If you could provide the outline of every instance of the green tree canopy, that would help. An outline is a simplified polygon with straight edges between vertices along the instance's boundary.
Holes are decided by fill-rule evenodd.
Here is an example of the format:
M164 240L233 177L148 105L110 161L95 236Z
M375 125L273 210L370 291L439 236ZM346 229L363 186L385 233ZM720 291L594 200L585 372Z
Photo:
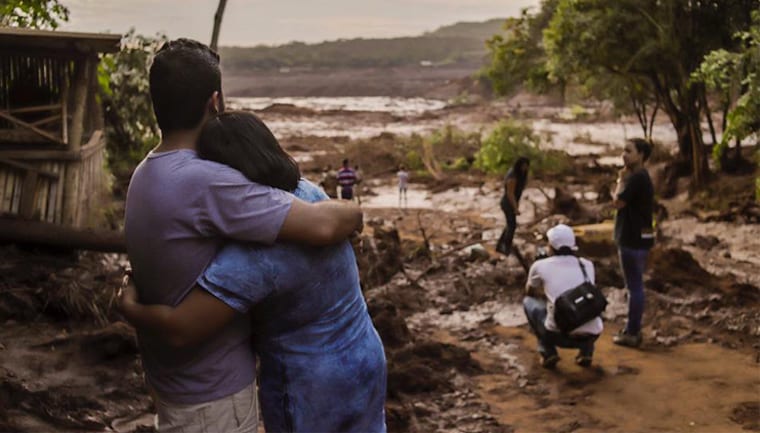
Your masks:
M751 22L750 13L760 6L759 0L617 0L613 2L602 0L560 0L550 23L544 31L544 42L548 57L547 67L551 77L571 78L580 85L587 86L605 76L616 77L609 83L626 83L632 99L640 101L653 100L662 105L677 132L680 154L695 167L695 179L699 185L706 166L700 123L700 115L706 108L705 83L692 80L692 75L699 67L705 55L716 49L735 47L737 43L733 36L738 31L748 30Z
M533 15L528 8L523 10L520 17L506 19L503 28L504 32L493 36L486 43L491 60L489 65L483 68L481 74L487 77L491 82L496 93L502 95L508 95L521 86L525 86L532 91L539 93L546 93L559 83L560 88L565 81L561 79L550 81L546 67L546 53L544 49L542 32L551 19L557 4L558 0L543 0L539 11Z
M58 28L60 23L68 21L70 11L57 0L0 0L0 26L21 27L39 29L54 29Z
M149 66L158 49L167 41L166 36L148 37L136 34L132 28L122 39L122 48L119 52L102 56L98 74L102 103L105 116L109 166L117 181L115 188L116 194L125 192L127 184L132 172L140 160L158 143L160 136L151 101L149 89Z

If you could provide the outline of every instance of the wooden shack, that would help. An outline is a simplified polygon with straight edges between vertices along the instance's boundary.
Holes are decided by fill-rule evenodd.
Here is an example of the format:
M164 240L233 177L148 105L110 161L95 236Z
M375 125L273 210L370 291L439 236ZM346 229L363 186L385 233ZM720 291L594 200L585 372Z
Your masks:
M76 228L86 227L95 223L108 183L105 170L105 145L103 113L99 102L97 69L100 54L116 52L120 46L120 35L44 31L12 28L0 28L0 217L14 219L16 224L27 220L30 226L42 222Z

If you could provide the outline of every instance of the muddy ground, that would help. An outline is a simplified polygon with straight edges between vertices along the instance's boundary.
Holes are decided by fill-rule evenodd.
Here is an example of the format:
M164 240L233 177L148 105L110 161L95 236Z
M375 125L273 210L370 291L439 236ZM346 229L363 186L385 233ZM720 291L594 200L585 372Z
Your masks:
M442 181L412 180L408 209L398 209L393 176L395 138L387 134L363 138L360 153L353 138L276 132L287 149L300 156L306 177L318 178L321 166L352 152L364 155L365 180L361 194L368 224L356 246L363 285L371 315L385 345L389 371L387 413L389 432L705 432L760 431L760 228L757 205L749 193L754 175L723 178L712 185L726 199L708 208L704 197L689 194L684 180L672 198L662 202L668 216L659 223L659 242L652 252L646 280L647 298L643 346L637 350L613 346L610 338L623 326L626 309L625 293L614 250L606 235L585 238L581 250L596 263L598 283L611 301L591 369L573 364L574 353L563 349L557 371L546 371L538 365L534 341L520 308L526 272L516 258L499 256L493 248L504 222L497 205L500 194L499 180L474 172L447 173ZM0 422L0 431L151 431L152 406L142 382L134 334L112 310L113 295L126 261L123 255L53 250L6 244L0 247ZM614 181L615 167L592 163L619 153L615 136L604 143L595 138L596 154L576 157L573 173L560 179L533 179L522 203L516 244L529 262L544 231L557 221L594 223L608 216L598 186ZM452 119L466 126L509 115L515 107L485 106L449 109L385 122L412 123L427 119ZM293 116L319 120L338 117L347 130L350 124L380 122L386 114L341 112L309 114L290 106L261 112L266 121L286 123ZM573 206L559 206L557 195Z

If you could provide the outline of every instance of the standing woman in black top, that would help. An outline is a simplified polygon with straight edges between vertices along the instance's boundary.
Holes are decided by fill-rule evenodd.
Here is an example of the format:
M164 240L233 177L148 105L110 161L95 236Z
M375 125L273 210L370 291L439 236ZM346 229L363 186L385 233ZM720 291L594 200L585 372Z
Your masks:
M651 154L651 146L648 141L641 139L632 139L627 142L622 156L625 167L620 171L613 199L613 206L617 209L614 236L618 246L620 262L628 292L629 311L626 327L612 339L615 344L631 347L638 347L641 343L641 323L645 304L643 278L648 253L654 242L653 218L654 190L649 174L644 165Z
M520 214L519 209L519 201L527 181L530 162L527 157L519 157L507 173L504 179L504 185L505 191L500 203L501 208L505 215L507 224L497 243L496 251L508 256L512 248L513 239L516 228L516 216Z

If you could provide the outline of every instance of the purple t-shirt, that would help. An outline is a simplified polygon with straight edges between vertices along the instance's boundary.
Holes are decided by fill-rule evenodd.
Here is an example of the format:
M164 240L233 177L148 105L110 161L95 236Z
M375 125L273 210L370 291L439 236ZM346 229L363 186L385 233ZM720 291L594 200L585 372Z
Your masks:
M252 183L239 172L227 166L200 159L192 149L149 154L135 170L127 194L125 218L126 244L141 302L148 304L165 304L175 306L186 296L226 239L270 244L274 242L289 210L294 196L283 191ZM144 367L149 385L165 400L182 404L193 404L211 401L233 394L253 382L255 358L249 343L250 330L247 317L240 315L213 338L199 345L179 350L170 348L160 339L148 333L137 333Z

